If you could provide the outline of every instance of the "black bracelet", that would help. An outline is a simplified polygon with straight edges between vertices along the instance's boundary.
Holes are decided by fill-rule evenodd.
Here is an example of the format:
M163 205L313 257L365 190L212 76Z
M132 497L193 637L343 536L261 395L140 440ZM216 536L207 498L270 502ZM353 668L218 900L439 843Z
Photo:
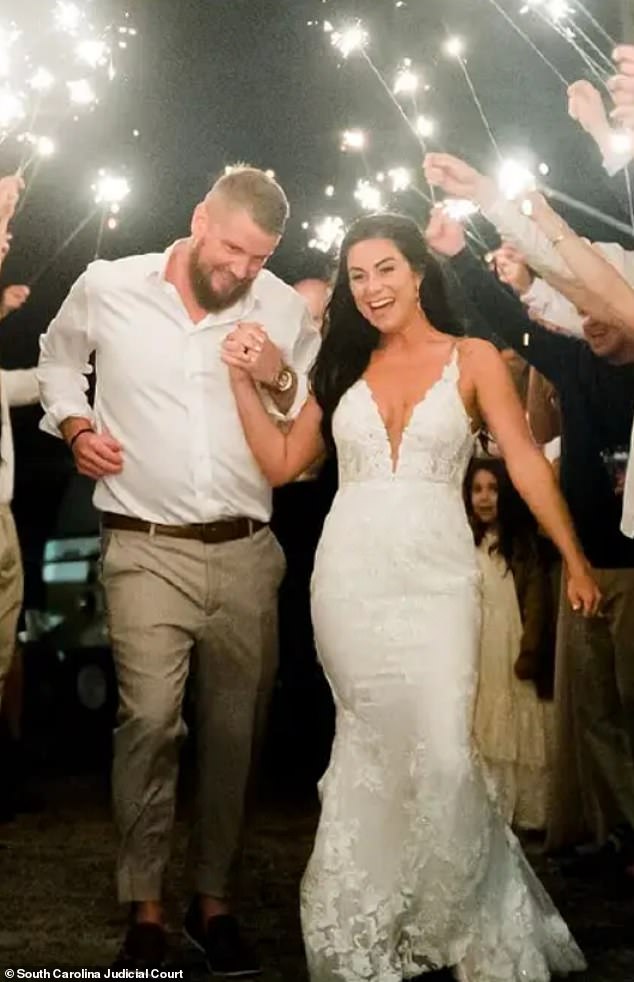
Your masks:
M76 432L71 439L68 444L69 449L72 451L75 442L82 434L95 432L92 427L84 427Z

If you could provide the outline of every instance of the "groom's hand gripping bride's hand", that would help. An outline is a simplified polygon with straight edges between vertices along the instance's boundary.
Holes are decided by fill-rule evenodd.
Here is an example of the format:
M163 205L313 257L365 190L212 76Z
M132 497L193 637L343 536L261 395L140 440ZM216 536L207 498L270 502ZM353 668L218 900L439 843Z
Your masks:
M260 324L251 322L241 322L227 336L222 346L221 355L223 362L228 365L233 380L245 380L245 376L256 382L268 385L276 378L283 366L283 358Z

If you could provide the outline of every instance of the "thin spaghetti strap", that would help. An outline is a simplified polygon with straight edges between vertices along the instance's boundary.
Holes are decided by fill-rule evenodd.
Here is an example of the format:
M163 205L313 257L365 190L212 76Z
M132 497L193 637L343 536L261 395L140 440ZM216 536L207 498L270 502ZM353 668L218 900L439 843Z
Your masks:
M451 381L458 382L460 374L459 365L459 343L457 340L453 346L450 356L445 366L443 373L444 378Z

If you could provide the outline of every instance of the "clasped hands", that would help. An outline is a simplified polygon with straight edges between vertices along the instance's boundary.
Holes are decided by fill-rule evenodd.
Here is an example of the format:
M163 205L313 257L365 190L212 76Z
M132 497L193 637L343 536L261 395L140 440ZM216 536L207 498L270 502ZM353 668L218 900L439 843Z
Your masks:
M261 325L255 322L239 322L223 341L221 352L221 359L229 368L232 381L250 379L265 385L273 385L283 366L283 360L278 348L274 345Z

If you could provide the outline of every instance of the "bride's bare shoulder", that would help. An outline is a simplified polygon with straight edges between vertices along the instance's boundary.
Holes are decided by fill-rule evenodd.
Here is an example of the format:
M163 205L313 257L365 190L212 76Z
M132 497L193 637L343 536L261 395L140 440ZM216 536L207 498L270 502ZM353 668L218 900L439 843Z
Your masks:
M489 341L482 339L465 337L458 340L457 345L460 357L465 359L490 362L492 360L499 360L501 357L497 348Z

